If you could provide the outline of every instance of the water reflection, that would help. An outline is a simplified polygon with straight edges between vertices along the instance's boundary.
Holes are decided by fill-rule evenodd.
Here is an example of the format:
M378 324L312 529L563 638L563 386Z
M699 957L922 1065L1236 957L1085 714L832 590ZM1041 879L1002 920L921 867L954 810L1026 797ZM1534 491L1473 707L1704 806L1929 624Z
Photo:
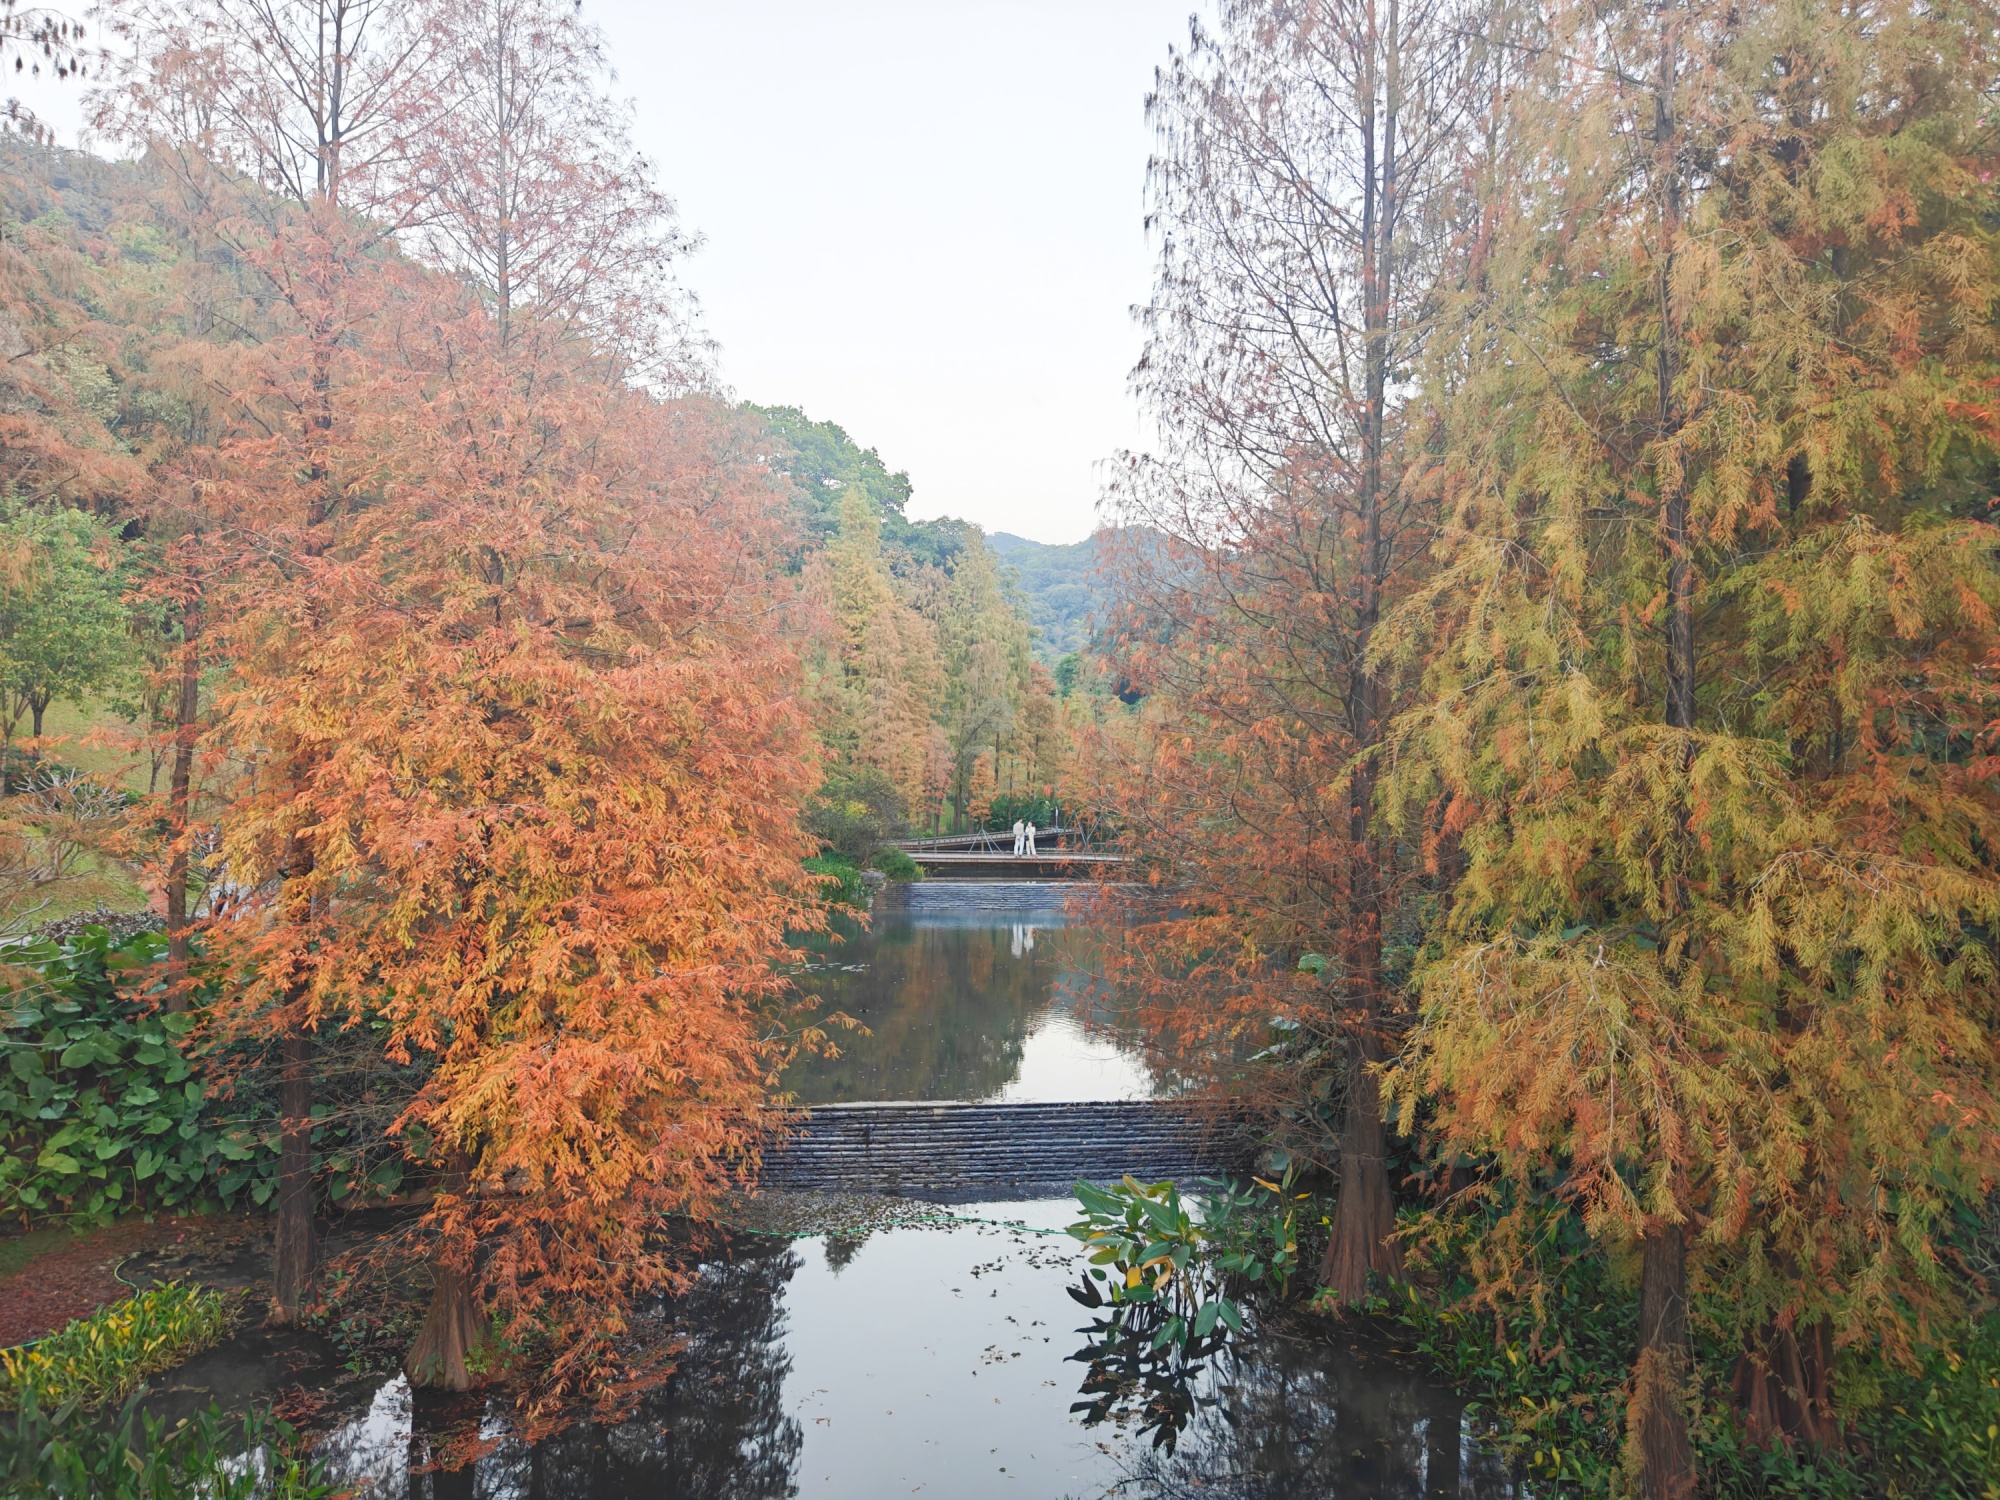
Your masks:
M802 1262L788 1243L767 1240L704 1268L700 1282L681 1299L674 1316L675 1337L683 1341L672 1376L646 1398L634 1418L614 1425L583 1423L533 1446L516 1439L498 1406L470 1416L479 1431L469 1434L465 1401L413 1393L400 1376L380 1387L366 1413L330 1435L318 1448L340 1481L374 1500L608 1500L629 1495L666 1496L678 1500L780 1500L793 1494L804 1434L782 1396L791 1366L784 1338L784 1288ZM480 1451L475 1461L452 1468L468 1446Z
M372 1409L326 1445L349 1481L374 1480L374 1500L565 1500L856 1497L902 1494L965 1497L1327 1496L1377 1500L1486 1499L1509 1493L1490 1463L1462 1451L1458 1399L1405 1371L1278 1327L1257 1333L1211 1360L1197 1414L1173 1453L1156 1452L1131 1419L1086 1430L1070 1413L1082 1376L1071 1355L1080 1318L1066 1291L1081 1267L1076 1243L1054 1232L1075 1210L1059 1201L962 1210L993 1222L883 1228L869 1235L753 1240L710 1268L673 1314L677 1335L686 1339L675 1373L624 1423L582 1426L531 1448L510 1438L497 1406L478 1416L490 1449L455 1473L429 1469L465 1409L413 1402L400 1379L377 1393Z
M1175 1452L1141 1451L1132 1457L1124 1482L1105 1493L1159 1500L1198 1496L1206 1500L1286 1500L1303 1495L1378 1500L1480 1500L1521 1494L1495 1456L1478 1448L1459 1397L1380 1357L1328 1345L1324 1327L1297 1328L1283 1320L1221 1354L1214 1370L1214 1405L1200 1414Z
M878 910L871 928L830 949L799 981L823 999L823 1010L844 1012L868 1028L869 1036L834 1032L840 1056L799 1059L782 1081L804 1103L910 1100L993 1100L1032 1102L1150 1097L1158 1090L1133 1038L1119 1030L1094 975L1095 935L1067 923L1059 895L1046 886L1022 885L984 896L982 905L956 904L945 891L917 887L919 905Z

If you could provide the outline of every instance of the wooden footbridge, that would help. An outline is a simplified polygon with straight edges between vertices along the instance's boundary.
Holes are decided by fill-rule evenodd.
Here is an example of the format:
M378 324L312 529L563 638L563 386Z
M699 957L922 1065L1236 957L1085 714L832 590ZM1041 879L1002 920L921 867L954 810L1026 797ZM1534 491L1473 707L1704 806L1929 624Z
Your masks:
M1088 848L1077 828L1038 830L1035 854L1014 854L1012 833L977 832L926 839L905 840L896 844L929 874L975 877L1100 878L1114 874L1127 861L1124 855Z

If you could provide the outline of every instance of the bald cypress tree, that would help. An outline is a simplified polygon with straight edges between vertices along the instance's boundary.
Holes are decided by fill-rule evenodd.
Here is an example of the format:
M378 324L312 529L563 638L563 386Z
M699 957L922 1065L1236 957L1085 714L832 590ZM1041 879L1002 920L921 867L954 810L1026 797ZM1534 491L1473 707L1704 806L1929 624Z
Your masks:
M1428 1096L1445 1143L1493 1159L1523 1186L1551 1180L1601 1241L1636 1249L1643 1269L1626 1460L1641 1495L1691 1494L1689 1307L1704 1287L1743 1350L1736 1381L1750 1435L1835 1443L1832 1350L1862 1339L1907 1352L1916 1323L1952 1297L1936 1244L1943 1216L1990 1191L2000 1164L1993 1038L2000 804L1993 795L1995 451L1979 400L1996 373L1995 143L1984 119L1994 19L1985 7L1795 3L1749 8L1688 3L1559 9L1509 128L1513 162L1489 208L1491 261L1436 356L1445 514L1434 581L1398 615L1378 649L1427 670L1425 703L1399 720L1395 806L1413 831L1424 818L1453 849L1450 914L1420 975L1424 1018L1390 1086L1407 1103Z

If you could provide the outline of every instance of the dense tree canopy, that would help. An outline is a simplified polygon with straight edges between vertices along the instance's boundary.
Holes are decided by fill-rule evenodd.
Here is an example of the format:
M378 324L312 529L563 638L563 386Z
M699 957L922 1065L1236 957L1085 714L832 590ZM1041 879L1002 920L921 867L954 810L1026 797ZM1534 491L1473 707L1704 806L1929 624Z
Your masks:
M1278 1021L1261 1087L1295 1121L1345 1090L1332 1286L1362 1291L1340 1229L1372 1184L1354 1169L1357 1121L1390 1113L1453 1182L1502 1215L1479 1260L1486 1298L1534 1297L1532 1239L1550 1211L1575 1214L1606 1252L1639 1265L1639 1345L1628 1386L1627 1479L1648 1497L1693 1493L1688 1412L1720 1396L1749 1440L1840 1444L1839 1351L1868 1346L1905 1359L1979 1297L1952 1248L2000 1179L1993 730L1996 309L1993 14L1985 7L1684 4L1515 8L1232 5L1162 80L1161 269L1143 381L1168 440L1129 472L1126 510L1170 539L1166 556L1126 567L1124 629L1110 663L1145 694L1099 741L1105 802L1189 899L1189 915L1141 930L1129 961L1169 1027L1214 1051ZM1726 1391L1694 1387L1693 1332L1740 1351ZM1331 1085L1314 1065L1353 1034Z
M1052 772L1062 738L1025 659L1025 628L975 527L905 519L908 484L831 424L732 403L708 390L703 347L672 264L689 246L608 99L600 40L567 4L155 6L135 0L114 15L132 56L93 99L97 121L136 153L114 163L5 140L0 281L7 403L5 602L0 651L11 716L38 722L51 697L116 698L154 797L98 852L142 871L166 914L170 1008L195 1008L195 1036L227 1047L247 1094L277 1103L275 1318L308 1316L318 1293L318 1214L335 1173L318 1141L330 1109L428 1195L418 1232L434 1299L407 1366L413 1379L463 1388L492 1329L538 1355L537 1399L606 1388L631 1298L680 1281L659 1226L751 1177L777 1114L763 1108L789 1049L817 1037L784 963L825 918L825 886L807 865L856 798L874 808L850 854L943 814L956 732L1024 777ZM17 797L3 817L9 900L38 881L62 806ZM978 681L986 716L963 717L945 671L971 657L999 664ZM342 45L307 46L329 16Z

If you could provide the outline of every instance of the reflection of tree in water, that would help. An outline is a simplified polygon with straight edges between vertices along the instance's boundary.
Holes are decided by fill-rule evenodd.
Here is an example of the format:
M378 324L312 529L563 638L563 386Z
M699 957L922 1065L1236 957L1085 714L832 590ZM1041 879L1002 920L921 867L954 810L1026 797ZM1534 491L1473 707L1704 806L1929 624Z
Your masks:
M1369 1496L1373 1500L1485 1500L1511 1493L1503 1468L1490 1455L1461 1453L1462 1401L1447 1389L1430 1385L1403 1368L1348 1354L1320 1338L1295 1338L1270 1331L1233 1344L1211 1372L1223 1401L1199 1414L1174 1452L1135 1450L1117 1494L1154 1500L1284 1500L1303 1495Z
M808 1103L848 1100L989 1098L1017 1076L1026 1035L1047 1007L1060 977L1075 970L1065 957L1078 934L1062 929L1038 928L1036 945L1013 956L1013 923L988 927L913 924L886 917L876 929L832 951L834 964L867 964L862 971L816 970L800 976L800 986L823 997L822 1012L842 1011L868 1027L870 1036L833 1032L840 1058L803 1058L785 1075L785 1084Z
M832 1233L826 1236L823 1247L825 1261L830 1271L837 1275L850 1264L869 1238L868 1232L864 1230L856 1233Z
M631 1417L613 1426L584 1423L530 1448L511 1442L459 1472L412 1473L409 1500L602 1500L629 1495L671 1500L781 1500L797 1493L793 1477L804 1438L799 1424L783 1410L782 1389L791 1362L782 1345L783 1289L802 1262L787 1243L745 1246L736 1258L707 1265L698 1284L681 1299L673 1319L677 1335L687 1340L671 1378L644 1399ZM420 1403L412 1458L429 1446Z

